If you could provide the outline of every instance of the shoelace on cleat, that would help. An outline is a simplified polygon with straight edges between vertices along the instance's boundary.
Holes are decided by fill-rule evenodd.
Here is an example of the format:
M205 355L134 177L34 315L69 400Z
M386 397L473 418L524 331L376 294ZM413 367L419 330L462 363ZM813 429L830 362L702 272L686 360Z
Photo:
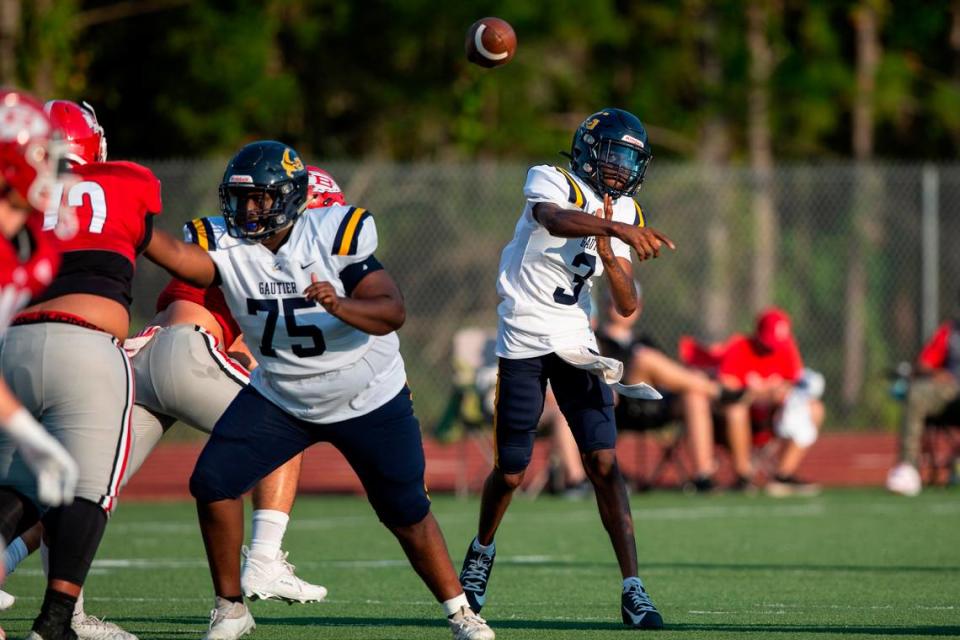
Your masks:
M290 552L283 552L278 559L290 575L294 575L295 570L295 566L287 560L288 554Z
M74 616L81 619L77 621L81 624L100 627L111 630L117 628L117 625L110 623L105 620L89 614L85 614L82 616Z
M463 572L462 581L462 585L464 589L476 592L483 591L485 586L492 563L492 557L482 553L469 560L467 569Z
M642 588L636 587L632 587L624 592L631 604L639 611L657 611L648 595Z
M472 626L486 625L486 620L482 618L479 614L477 614L470 609L466 609L470 613L464 613L463 607L460 612L461 616L459 619L453 619L452 621L460 628Z
M210 620L210 628L220 619L227 619L229 613L232 609L232 603L231 606L226 607L222 609L218 608L211 609ZM219 613L222 611L222 614Z

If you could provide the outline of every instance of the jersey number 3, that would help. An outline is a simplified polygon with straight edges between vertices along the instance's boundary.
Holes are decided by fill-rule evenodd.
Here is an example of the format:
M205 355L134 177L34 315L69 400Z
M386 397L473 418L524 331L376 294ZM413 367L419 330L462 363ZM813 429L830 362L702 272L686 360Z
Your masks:
M277 352L273 344L280 308L282 302L284 320L287 334L291 337L312 339L312 346L304 346L300 344L292 344L291 351L298 357L311 357L321 355L326 349L325 341L321 329L314 325L297 325L295 311L299 309L316 307L314 303L303 298L285 298L280 301L276 299L256 299L248 298L247 303L248 313L254 315L263 312L267 314L266 323L258 350L263 356L276 357Z
M587 271L582 275L578 274L574 274L573 279L573 287L572 294L566 293L563 287L556 287L553 295L554 301L560 304L571 306L576 304L583 286L595 271L596 265L596 256L589 254L585 252L581 252L574 257L571 263L571 267L575 268L583 266L587 267Z
M91 210L91 219L88 229L88 233L101 234L107 218L107 211L105 193L101 185L92 181L83 181L72 186L67 195L67 207L78 207L83 205L85 197L88 197ZM59 217L59 208L63 193L64 185L60 183L55 187L50 200L51 204L44 214L43 230L50 230L56 227Z

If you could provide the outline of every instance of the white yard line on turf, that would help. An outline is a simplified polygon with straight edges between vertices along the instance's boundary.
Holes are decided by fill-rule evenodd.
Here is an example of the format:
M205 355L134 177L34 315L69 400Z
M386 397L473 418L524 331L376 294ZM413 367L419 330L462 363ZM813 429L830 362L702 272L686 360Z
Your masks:
M914 605L905 607L901 604L863 605L823 605L777 604L760 603L742 610L686 610L689 615L737 615L758 613L771 614L799 613L828 610L851 610L880 611L898 609L929 611L951 611L960 609L958 605ZM431 607L437 604L431 600L362 599L354 600L346 599L326 598L323 604L348 605L398 605ZM196 602L204 597L183 598L179 597L135 597L89 596L85 594L85 601L146 603L157 602ZM605 617L578 616L573 617L551 616L551 619L596 620L605 620ZM556 604L551 601L524 601L523 607L538 607ZM43 596L17 596L18 601L41 601ZM658 602L662 607L679 608L678 603ZM505 613L499 619L509 619L518 617L514 614ZM580 605L590 605L581 601Z
M202 557L192 559L172 558L103 558L94 560L90 571L102 576L112 570L198 569L206 570L209 566ZM300 561L296 565L305 568L347 568L370 569L409 567L409 562L405 559L393 559ZM498 563L504 565L512 564L525 565L533 565L572 561L574 556L518 555L498 558ZM39 576L44 574L39 568L25 568L17 571L19 575Z
M912 511L918 506L907 501L838 503L816 498L799 498L793 503L762 501L766 498L758 498L759 504L737 505L712 504L699 506L693 503L668 507L646 507L636 504L631 511L635 517L647 520L711 520L721 518L781 517L792 518L831 516L837 512L849 513L853 511L888 516L900 513L907 509ZM198 527L195 522L148 521L125 521L121 519L111 522L110 532L146 534L169 534L198 532ZM293 518L289 525L289 531L330 530L355 525L362 526L375 521L372 515L351 515L316 518ZM554 522L591 521L597 518L595 506L586 503L581 507L562 512L537 512L536 517L544 523ZM930 514L950 516L960 513L960 504L954 499L921 504L920 509ZM476 516L472 513L438 514L442 522L474 521Z

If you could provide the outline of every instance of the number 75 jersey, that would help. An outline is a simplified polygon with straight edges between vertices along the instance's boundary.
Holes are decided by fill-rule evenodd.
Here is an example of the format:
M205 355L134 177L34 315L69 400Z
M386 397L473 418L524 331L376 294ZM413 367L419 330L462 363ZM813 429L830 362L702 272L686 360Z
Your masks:
M592 216L604 203L586 183L569 171L549 165L538 165L529 169L524 189L526 204L515 229L514 237L501 254L497 287L500 297L497 348L497 356L513 359L536 357L556 351L587 346L596 349L595 337L590 326L592 288L594 279L603 274L603 265L598 256L595 237L565 238L553 236L533 217L533 207L539 203L553 203L564 209L578 209ZM645 221L640 207L632 198L622 197L614 202L613 221L643 226ZM616 238L611 238L611 245L615 256L631 260L631 251L628 245Z
M373 253L377 245L377 231L371 214L362 208L339 206L308 211L297 218L287 239L275 254L260 243L229 237L223 217L199 218L185 225L185 239L210 251L226 301L259 365L252 374L251 385L292 414L307 420L327 423L372 410L369 403L386 402L404 386L405 374L396 333L376 337L353 327L327 312L322 306L306 299L302 293L311 282L311 274L333 285L340 297L348 297L364 277L382 268ZM368 388L378 391L369 398L356 396Z

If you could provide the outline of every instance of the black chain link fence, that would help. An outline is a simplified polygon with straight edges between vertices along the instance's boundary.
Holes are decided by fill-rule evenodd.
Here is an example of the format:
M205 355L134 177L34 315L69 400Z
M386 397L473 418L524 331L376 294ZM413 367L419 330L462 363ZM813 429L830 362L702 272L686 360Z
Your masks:
M955 312L960 264L960 215L960 166L789 166L778 168L767 181L748 170L659 163L652 166L639 199L649 223L673 237L679 248L634 268L646 300L640 326L672 354L681 334L717 341L734 332L750 332L757 307L772 302L791 312L805 363L827 376L828 428L893 428L897 409L887 390L886 373L898 360L914 358L934 318ZM464 326L495 327L498 299L494 288L500 251L510 239L522 206L526 165L364 164L330 163L323 166L337 178L349 201L374 211L380 236L379 258L400 284L407 300L407 322L401 333L401 344L421 420L427 433L438 420L451 388L451 345L455 332ZM158 226L177 233L181 224L194 216L217 214L217 187L227 158L218 160L147 163L163 181L164 212ZM134 330L151 318L156 295L166 282L165 273L141 259L135 287ZM928 299L925 316L922 291L925 279L937 286L939 308ZM931 236L940 253L931 274L922 268L924 254L931 255ZM924 246L924 206L935 227ZM924 174L935 179L934 202L923 188Z

